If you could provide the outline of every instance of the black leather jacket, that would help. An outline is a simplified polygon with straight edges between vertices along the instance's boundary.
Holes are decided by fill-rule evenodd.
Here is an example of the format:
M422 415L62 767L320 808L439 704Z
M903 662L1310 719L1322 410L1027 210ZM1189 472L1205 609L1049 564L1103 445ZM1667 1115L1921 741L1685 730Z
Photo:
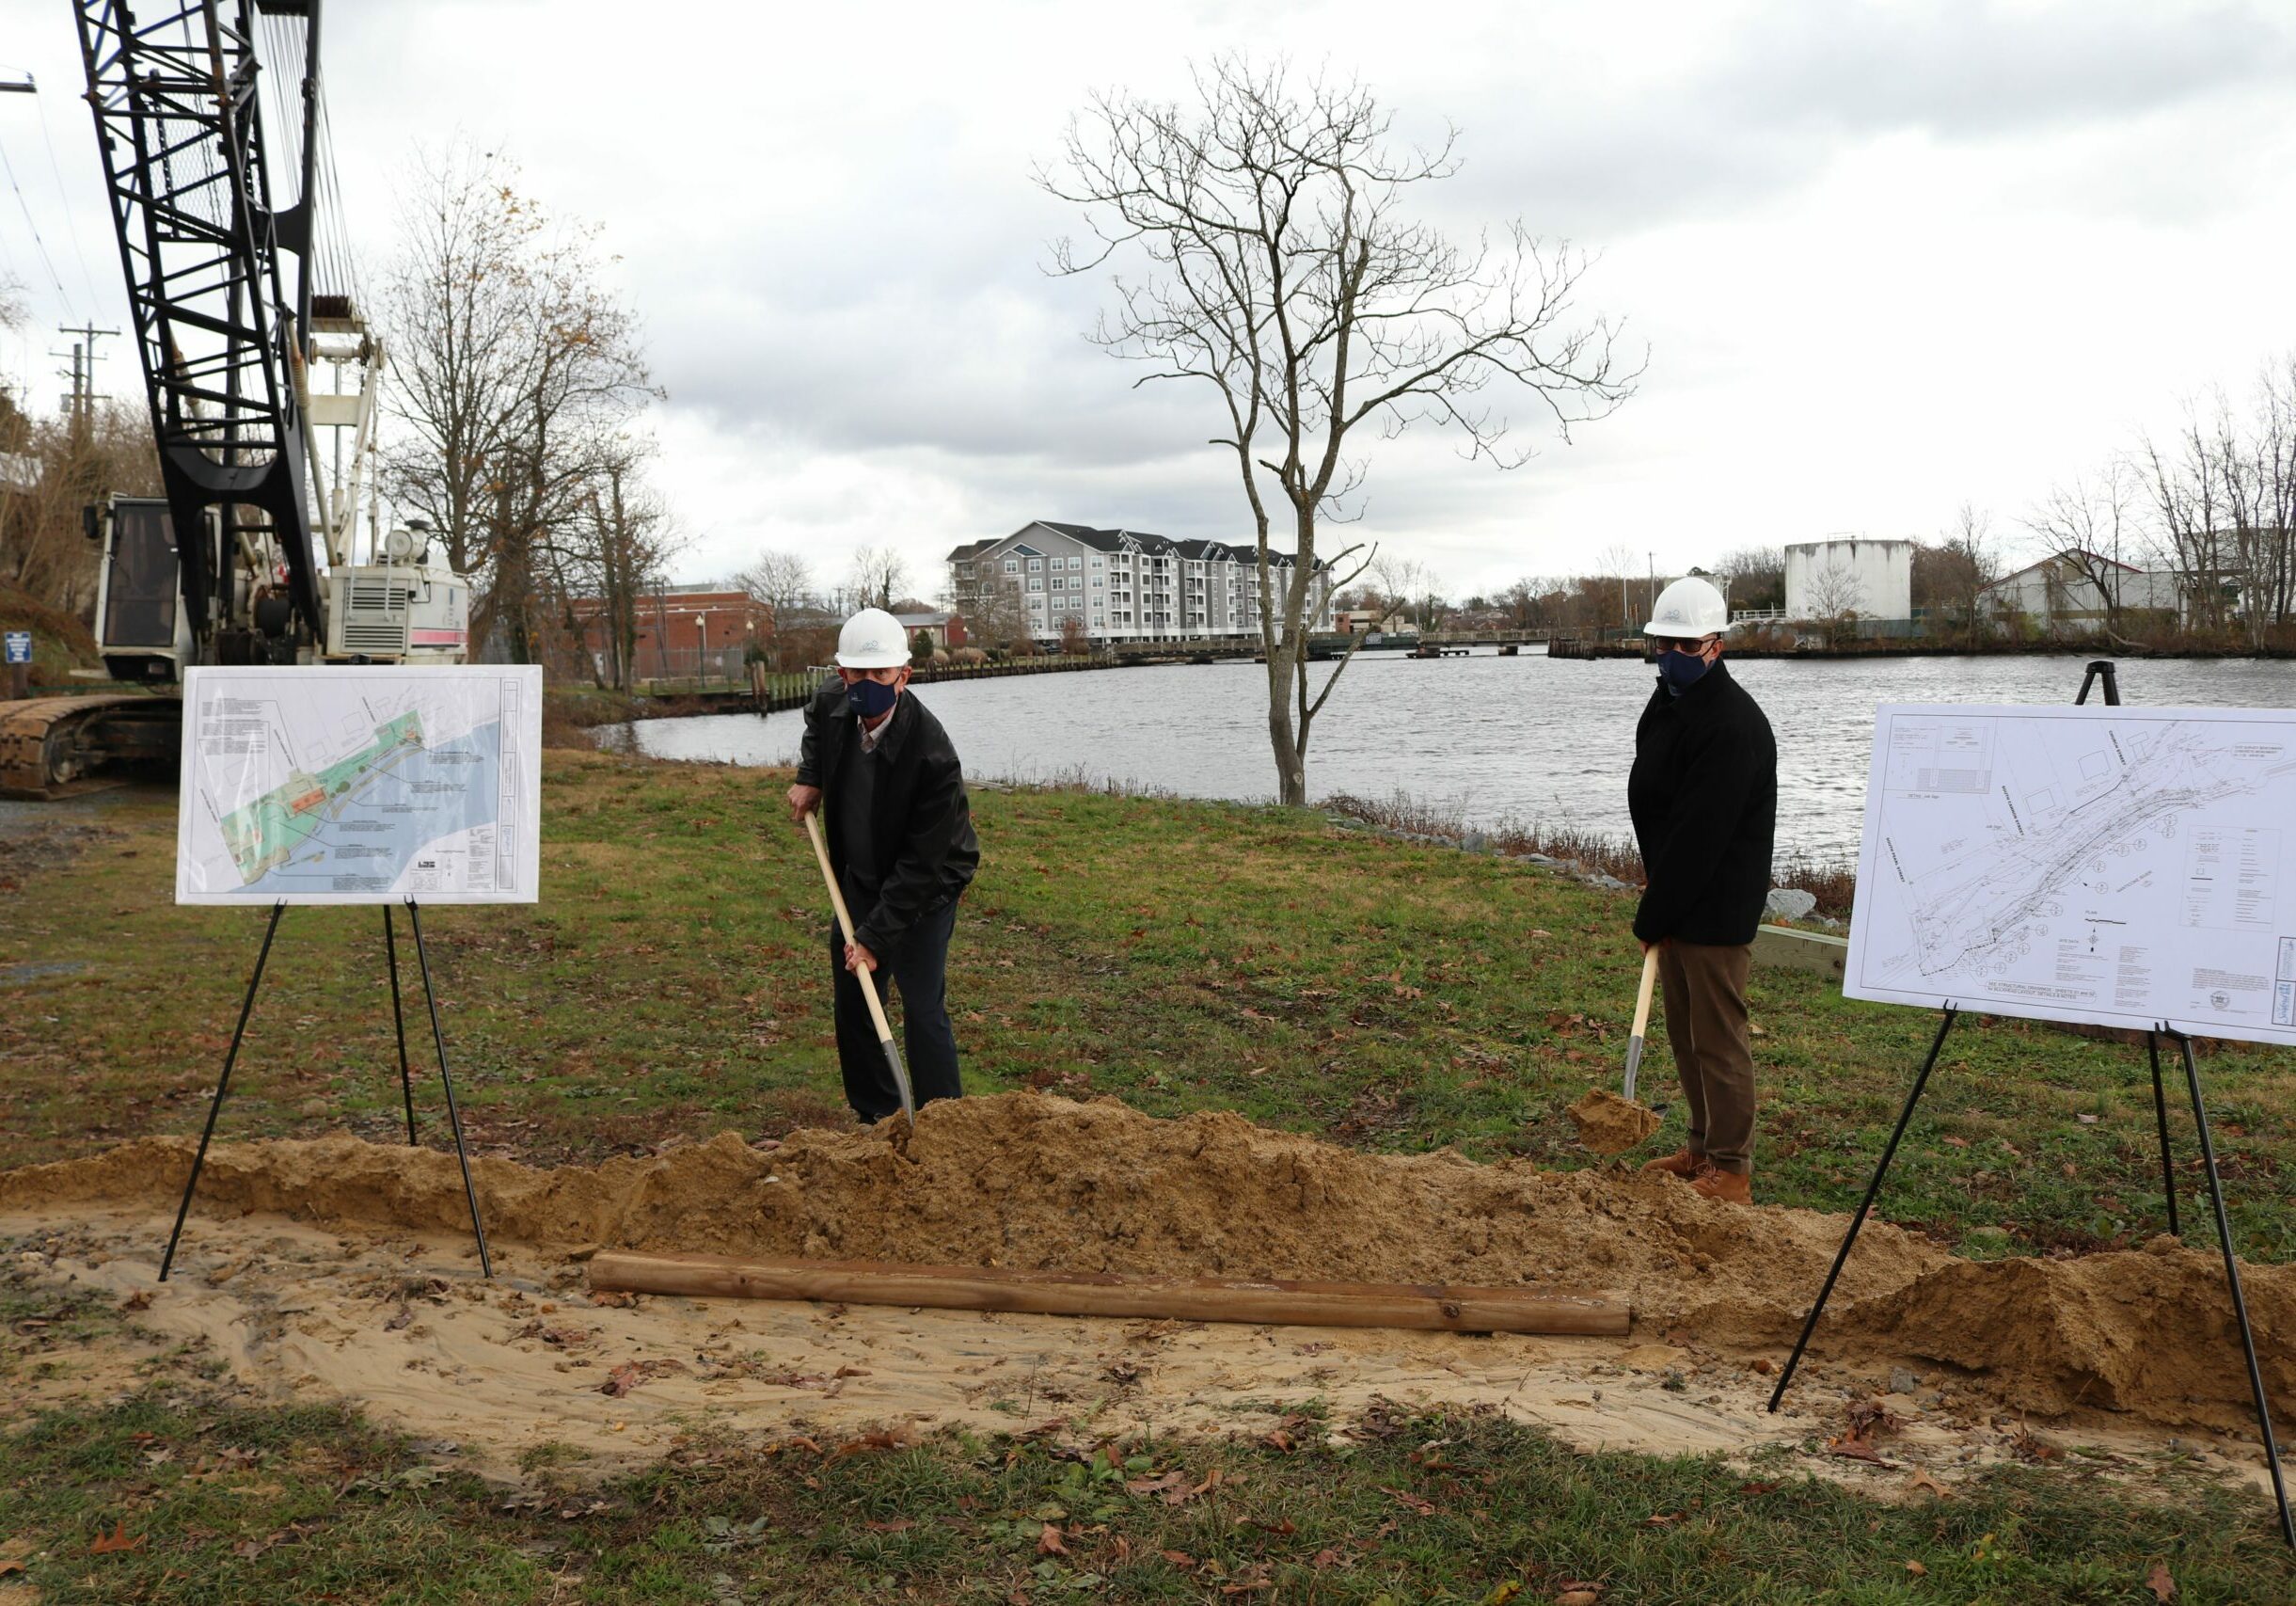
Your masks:
M871 812L876 861L883 872L871 907L852 906L856 940L879 956L895 951L913 924L958 898L974 878L980 855L958 756L942 724L906 688L881 735L875 757L880 763ZM806 708L798 781L822 789L821 814L832 866L843 879L847 856L836 802L840 779L861 755L858 724L840 680L831 676Z

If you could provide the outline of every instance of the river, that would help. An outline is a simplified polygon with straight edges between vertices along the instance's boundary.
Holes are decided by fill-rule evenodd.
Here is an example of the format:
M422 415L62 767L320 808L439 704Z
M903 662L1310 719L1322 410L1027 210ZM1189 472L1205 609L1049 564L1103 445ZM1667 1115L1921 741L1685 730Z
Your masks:
M1655 681L1650 669L1631 660L1555 660L1538 652L1422 660L1367 653L1351 665L1316 723L1307 761L1311 794L1384 798L1401 792L1482 824L1536 822L1626 835L1624 787L1636 718ZM1028 781L1076 777L1203 797L1270 801L1275 788L1265 723L1265 668L1253 663L1160 666L949 683L917 690L948 729L970 775ZM1876 707L1884 703L2069 703L2081 685L2084 655L1827 660L1745 660L1732 671L1766 709L1780 743L1780 852L1846 861L1856 855ZM2121 666L2123 697L2150 706L2287 707L2296 703L2296 660L2130 660ZM608 733L607 740L657 756L762 765L794 764L803 723L798 712L651 720Z

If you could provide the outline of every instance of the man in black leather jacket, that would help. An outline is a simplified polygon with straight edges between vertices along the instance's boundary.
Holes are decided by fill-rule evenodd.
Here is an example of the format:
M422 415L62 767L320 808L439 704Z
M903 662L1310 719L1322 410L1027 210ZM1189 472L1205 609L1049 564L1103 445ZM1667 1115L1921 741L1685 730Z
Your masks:
M885 1064L856 973L863 968L894 982L903 1001L906 1058L916 1104L961 1096L958 1049L945 1000L946 960L958 900L974 875L980 856L958 755L939 721L906 689L910 676L907 635L890 614L872 608L855 615L840 633L837 679L827 680L807 709L798 778L786 797L795 820L820 809L831 860L856 930L851 943L831 923L834 1019L847 1097L861 1120L870 1123L900 1109L899 1093Z

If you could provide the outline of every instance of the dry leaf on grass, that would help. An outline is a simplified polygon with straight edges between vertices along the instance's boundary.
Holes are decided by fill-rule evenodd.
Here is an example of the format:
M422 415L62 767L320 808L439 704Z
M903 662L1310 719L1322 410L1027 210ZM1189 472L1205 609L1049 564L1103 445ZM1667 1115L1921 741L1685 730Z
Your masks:
M1908 1493L1926 1490L1939 1499L1945 1499L1949 1491L1924 1471L1917 1471L1908 1486Z
M126 1552L141 1549L146 1544L146 1534L129 1535L124 1533L124 1522L119 1522L111 1534L99 1535L90 1545L90 1553L97 1554Z
M2164 1562L2155 1561L2146 1580L2146 1585L2159 1602L2165 1603L2173 1601L2177 1598L2177 1589Z
M1905 1570L1916 1577L1922 1577L1926 1576L1928 1570L1924 1565L1917 1560L1908 1560L1904 1563Z
M1040 1555L1068 1555L1068 1551L1061 1529L1055 1524L1048 1522L1042 1526L1037 1548Z

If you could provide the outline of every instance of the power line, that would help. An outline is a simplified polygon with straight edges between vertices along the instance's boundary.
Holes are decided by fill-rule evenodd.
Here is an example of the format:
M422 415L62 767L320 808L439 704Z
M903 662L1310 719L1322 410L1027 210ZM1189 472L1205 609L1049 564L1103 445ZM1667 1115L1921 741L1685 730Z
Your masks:
M69 192L45 115L45 102L38 106L43 142L56 184L59 205L62 209L71 245L92 309L102 298L96 288L94 277L86 259L71 206Z
M0 144L0 169L5 171L52 282L68 313L76 318L79 314L57 273L29 206L22 186L15 174L4 144Z

